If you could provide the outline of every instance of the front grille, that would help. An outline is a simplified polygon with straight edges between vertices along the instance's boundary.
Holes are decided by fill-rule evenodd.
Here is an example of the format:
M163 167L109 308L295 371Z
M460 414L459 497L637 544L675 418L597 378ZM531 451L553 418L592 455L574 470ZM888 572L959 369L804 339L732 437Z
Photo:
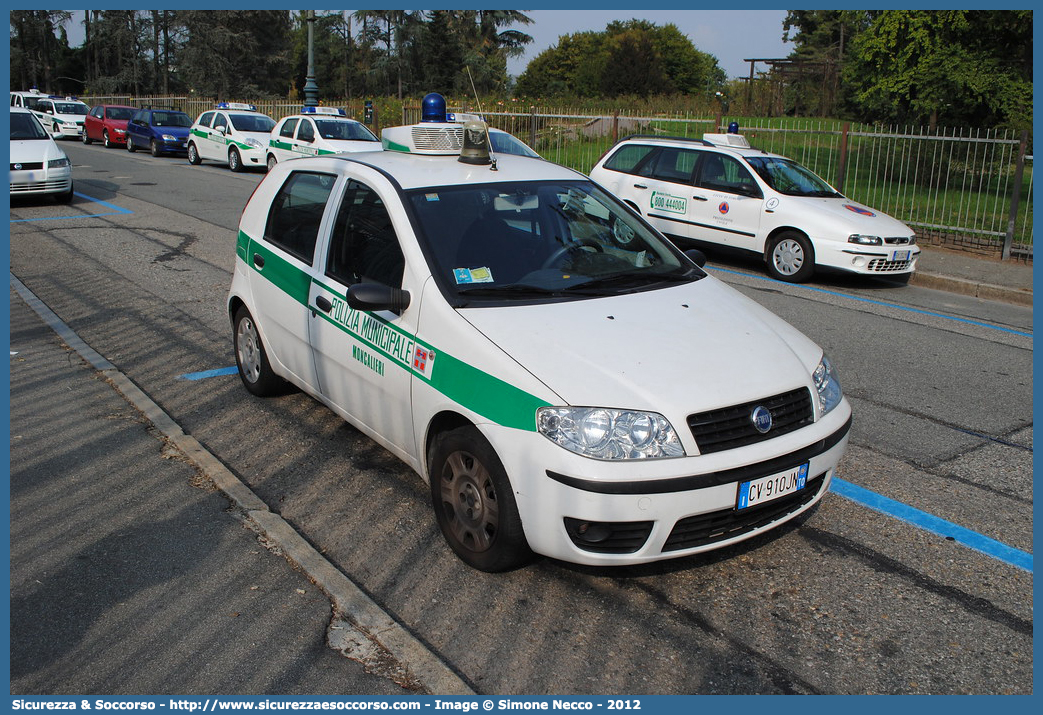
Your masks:
M30 193L52 191L59 191L63 189L67 189L69 185L69 179L64 179L60 180L54 180L42 182L20 183L14 183L10 184L10 193Z
M10 163L10 170L14 171L23 170L21 171L30 170L38 170L43 168L43 162L23 162L19 164L20 168L16 168L16 163Z
M885 259L874 259L869 262L868 270L872 272L885 273L904 272L909 270L912 264L912 260L896 261L889 261Z
M701 453L706 454L732 449L770 439L794 431L813 422L812 401L810 391L805 387L778 395L730 407L690 415L687 421ZM773 425L767 433L762 434L755 427L752 420L752 411L759 406L765 406L771 413Z
M729 509L685 518L677 522L663 547L663 552L689 549L734 538L766 526L797 511L815 498L823 485L825 473L808 481L804 489L799 492L743 510Z

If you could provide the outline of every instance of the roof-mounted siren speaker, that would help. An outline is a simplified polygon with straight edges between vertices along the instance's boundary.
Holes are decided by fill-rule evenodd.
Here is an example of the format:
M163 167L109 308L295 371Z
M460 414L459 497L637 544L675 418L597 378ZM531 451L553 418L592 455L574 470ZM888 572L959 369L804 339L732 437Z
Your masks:
M461 150L458 160L463 163L475 165L487 165L492 163L490 158L488 128L485 122L473 116L468 116L463 125L463 137Z

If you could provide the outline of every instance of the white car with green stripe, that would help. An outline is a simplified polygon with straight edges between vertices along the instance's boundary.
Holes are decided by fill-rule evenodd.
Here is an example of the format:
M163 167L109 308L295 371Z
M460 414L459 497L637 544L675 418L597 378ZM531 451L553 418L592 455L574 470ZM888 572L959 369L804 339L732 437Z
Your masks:
M343 152L372 151L380 149L379 140L364 124L347 117L343 109L331 107L303 107L301 113L282 118L271 132L267 153L267 165L269 169L280 161L307 156L318 156Z
M312 395L403 460L429 484L435 516L449 545L466 563L488 572L514 568L536 553L582 564L623 565L678 557L726 546L777 526L812 507L825 494L847 442L852 410L822 349L776 316L700 269L696 253L684 255L627 206L578 172L535 158L489 154L480 124L436 121L383 130L384 144L405 149L300 159L275 165L253 194L241 218L228 309L241 379L251 394L269 396L291 383Z
M201 113L192 126L188 138L187 152L189 163L198 166L204 159L225 164L233 171L237 172L252 167L264 167L270 133L276 122L267 115L256 111L255 105L240 103L219 103L214 110Z

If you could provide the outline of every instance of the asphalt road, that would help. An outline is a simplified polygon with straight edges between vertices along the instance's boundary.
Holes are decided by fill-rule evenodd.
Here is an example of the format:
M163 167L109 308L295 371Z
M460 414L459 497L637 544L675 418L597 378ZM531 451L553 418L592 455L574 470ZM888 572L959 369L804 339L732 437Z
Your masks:
M299 393L262 401L247 395L234 375L189 382L178 376L234 365L223 301L230 280L238 215L261 174L235 174L219 167L67 143L79 195L70 208L42 202L12 205L11 270L92 347L114 363L309 541L481 694L836 693L1032 693L1032 572L833 492L809 515L769 535L707 555L636 568L591 569L544 559L516 572L489 576L459 563L441 540L420 478L315 401ZM1032 552L1032 310L907 286L838 277L796 287L767 281L755 263L713 260L710 271L789 321L827 349L856 412L850 446L838 472L841 480L1023 552ZM12 478L25 467L12 452ZM201 589L208 575L197 567Z

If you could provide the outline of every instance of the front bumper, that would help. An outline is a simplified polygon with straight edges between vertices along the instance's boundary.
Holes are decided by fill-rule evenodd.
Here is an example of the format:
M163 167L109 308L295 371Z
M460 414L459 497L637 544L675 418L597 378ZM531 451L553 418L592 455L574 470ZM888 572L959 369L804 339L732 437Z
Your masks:
M23 195L58 194L69 192L72 185L72 172L70 166L53 169L42 168L25 170L10 170L10 196Z
M869 246L831 241L814 241L815 261L817 265L853 273L868 275L901 275L914 272L921 249L916 244Z
M515 430L513 444L506 443L507 434L497 434L502 428L482 425L509 472L528 543L535 552L569 562L592 565L629 565L679 557L720 548L749 538L780 525L813 507L827 492L836 467L846 447L852 418L847 400L816 424L765 442L711 455L641 462L605 463L570 454L537 433L520 440ZM801 491L745 509L737 509L737 496L741 482L782 473L807 463L807 484ZM574 528L579 524L607 525L612 537L596 543L585 543Z

